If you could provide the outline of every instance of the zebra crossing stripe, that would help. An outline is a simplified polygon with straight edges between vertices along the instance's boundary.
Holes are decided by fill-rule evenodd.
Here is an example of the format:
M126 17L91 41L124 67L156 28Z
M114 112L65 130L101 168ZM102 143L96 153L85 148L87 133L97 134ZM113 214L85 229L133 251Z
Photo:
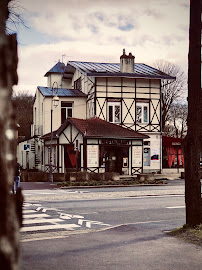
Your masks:
M21 232L31 232L35 231L52 230L59 229L74 230L74 228L77 228L81 226L74 224L55 224L53 225L49 225L37 226L23 227L21 228Z
M35 219L27 220L23 220L23 225L35 224L46 223L52 223L61 222L62 220L57 218L55 219L41 218L43 219Z
M23 214L36 213L36 211L34 210L23 210Z
M23 218L25 219L38 218L47 217L51 217L49 215L45 214L27 214L29 215L24 215Z
M95 221L80 219L79 218L78 223L79 225L83 225L84 222L86 222L86 226L87 228L91 228L93 224L96 225L107 226L111 226L108 224L104 224L103 222Z

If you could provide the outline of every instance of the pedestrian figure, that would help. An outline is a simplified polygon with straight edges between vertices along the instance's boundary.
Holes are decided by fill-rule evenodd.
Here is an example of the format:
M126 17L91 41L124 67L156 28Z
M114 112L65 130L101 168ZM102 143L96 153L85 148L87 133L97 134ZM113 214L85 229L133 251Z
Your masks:
M16 162L14 177L14 180L12 190L13 194L15 194L20 185L20 167L19 163Z

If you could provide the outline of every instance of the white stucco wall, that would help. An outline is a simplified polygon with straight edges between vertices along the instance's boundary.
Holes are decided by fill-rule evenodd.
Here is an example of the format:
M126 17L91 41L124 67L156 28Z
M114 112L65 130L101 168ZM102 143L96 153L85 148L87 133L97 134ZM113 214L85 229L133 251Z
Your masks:
M55 81L56 83L57 81L58 87L59 88L65 88L70 89L72 88L71 81L72 80L66 80L62 79L62 74L52 73L48 75L47 80L47 87L52 87Z
M32 136L35 135L42 135L50 132L51 130L51 97L45 97L41 94L39 90L37 89L36 93L36 97L33 108L33 128L35 127L36 132L32 131ZM59 104L57 108L53 108L53 122L52 120L53 127L53 131L59 128L61 124L61 101L64 101L73 103L73 117L85 119L86 117L86 98L84 97L60 97L59 100ZM36 117L35 114L35 109L36 111Z
M35 166L35 154L34 152L30 150L31 151L25 151L24 149L24 145L28 144L32 145L34 143L34 139L32 139L30 140L24 141L18 144L17 158L18 162L22 167L22 169L26 169L28 164L29 169L33 169Z

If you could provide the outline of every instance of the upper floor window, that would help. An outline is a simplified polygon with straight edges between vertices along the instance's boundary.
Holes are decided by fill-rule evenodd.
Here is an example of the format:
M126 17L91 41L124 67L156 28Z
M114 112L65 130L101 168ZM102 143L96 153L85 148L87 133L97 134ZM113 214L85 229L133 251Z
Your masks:
M72 117L73 115L73 104L74 103L70 102L61 101L61 123L65 123L64 122L68 117Z
M148 123L149 121L149 103L137 103L136 106L136 122L139 123Z
M79 78L75 81L74 82L74 89L76 89L81 90L82 88L81 81L81 77Z
M108 102L108 121L112 123L120 123L121 121L121 106L120 102Z

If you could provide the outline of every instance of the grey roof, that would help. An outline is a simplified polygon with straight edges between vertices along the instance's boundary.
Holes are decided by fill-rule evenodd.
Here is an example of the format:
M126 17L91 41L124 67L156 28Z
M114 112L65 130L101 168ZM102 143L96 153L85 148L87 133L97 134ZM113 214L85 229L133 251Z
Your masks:
M65 96L70 97L68 96L73 97L87 97L85 96L87 95L82 92L76 89L70 89L58 88L57 96L62 97L67 97ZM50 87L43 87L39 86L37 87L42 94L42 95L47 97L50 96L51 98L52 94L52 88Z
M144 78L165 79L175 79L175 77L171 76L145 64L139 63L135 63L134 68L134 73L124 73L120 72L120 64L118 63L104 63L86 62L70 61L66 64L68 68L68 65L72 66L77 69L82 73L88 76L103 77L109 76L112 77L116 76L117 77L125 77Z
M61 62L58 62L55 66L50 69L44 76L46 77L51 73L63 73L65 69L65 64Z

